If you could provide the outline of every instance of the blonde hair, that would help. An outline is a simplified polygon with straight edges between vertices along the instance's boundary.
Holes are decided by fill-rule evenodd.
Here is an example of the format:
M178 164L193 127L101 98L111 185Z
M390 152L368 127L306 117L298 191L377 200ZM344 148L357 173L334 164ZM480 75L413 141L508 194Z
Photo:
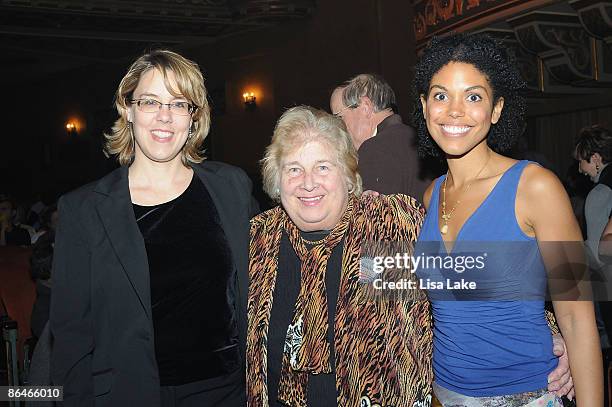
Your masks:
M358 162L357 153L349 136L342 120L321 110L308 106L297 106L286 111L280 118L275 127L271 144L267 147L264 157L261 161L262 167L263 189L276 202L280 202L280 191L281 161L284 155L296 148L314 140L323 140L336 151L337 161L345 176L346 181L349 186L349 193L359 197L362 191L362 181L358 171Z
M110 133L105 134L106 141L104 150L107 156L116 155L120 165L129 165L133 160L135 148L131 125L128 119L127 114L132 96L142 76L152 69L156 69L163 74L166 88L175 97L183 96L196 107L192 114L191 135L187 140L181 152L183 164L187 166L191 163L203 162L204 158L201 146L208 134L210 126L210 109L207 99L207 93L204 83L204 78L197 64L172 51L160 49L143 55L132 64L121 81L115 95L115 105L120 117L115 122ZM168 72L173 72L178 90L174 89L168 77Z

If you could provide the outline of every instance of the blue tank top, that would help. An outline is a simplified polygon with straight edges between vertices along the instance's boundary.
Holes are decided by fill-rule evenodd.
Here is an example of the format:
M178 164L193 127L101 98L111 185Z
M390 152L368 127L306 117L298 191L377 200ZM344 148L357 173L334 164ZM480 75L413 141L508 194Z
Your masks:
M457 256L448 268L440 263L416 270L420 281L444 281L444 288L427 290L432 306L434 322L434 344L433 363L435 380L439 385L464 395L478 397L512 394L540 389L547 386L547 375L557 366L557 359L552 352L552 336L546 321L544 309L544 297L546 290L546 273L536 240L524 234L516 220L515 201L519 179L528 161L519 161L504 173L489 195L465 223L459 233L451 253L447 253L439 230L438 211L441 184L445 175L436 180L429 207L418 241L416 253L431 255L435 252L440 256ZM458 273L457 268L459 254L480 257L482 269L474 268ZM462 278L477 285L477 289L450 290L446 284L446 277L452 277L456 282ZM465 259L460 264L467 265Z

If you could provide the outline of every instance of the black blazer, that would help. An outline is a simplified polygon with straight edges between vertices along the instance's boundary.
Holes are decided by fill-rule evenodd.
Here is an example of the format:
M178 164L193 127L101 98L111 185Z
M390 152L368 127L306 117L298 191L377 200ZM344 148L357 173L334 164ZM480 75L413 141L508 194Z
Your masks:
M59 202L60 220L56 237L50 322L54 343L51 359L51 373L54 384L64 386L64 406L160 406L160 387L155 355L151 314L149 270L145 245L135 219L129 191L127 167L121 167L98 181L85 186L62 197ZM222 163L207 161L192 168L205 185L218 211L223 229L231 249L236 273L234 294L242 360L244 366L246 337L246 305L248 278L249 219L256 210L251 195L251 182L242 170Z

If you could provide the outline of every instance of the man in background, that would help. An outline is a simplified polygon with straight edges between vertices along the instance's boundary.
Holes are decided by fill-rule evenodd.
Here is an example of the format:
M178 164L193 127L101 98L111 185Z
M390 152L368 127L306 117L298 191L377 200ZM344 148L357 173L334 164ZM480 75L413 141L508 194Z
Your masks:
M422 202L424 192L432 179L424 175L423 165L417 154L416 137L414 129L404 124L400 115L394 113L396 99L394 91L384 79L371 74L360 74L335 88L331 95L330 106L332 114L341 118L345 123L359 157L359 172L363 179L364 190L372 190L383 194L402 193L413 197Z

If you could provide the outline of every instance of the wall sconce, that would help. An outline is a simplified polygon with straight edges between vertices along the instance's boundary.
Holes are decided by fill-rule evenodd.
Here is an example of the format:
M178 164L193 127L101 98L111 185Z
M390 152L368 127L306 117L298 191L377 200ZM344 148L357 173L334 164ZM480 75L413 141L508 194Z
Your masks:
M77 128L76 124L72 122L68 122L65 127L66 127L67 132L70 134L76 134L77 132Z
M244 102L246 108L254 109L256 106L256 97L254 93L252 92L247 92L242 94Z

